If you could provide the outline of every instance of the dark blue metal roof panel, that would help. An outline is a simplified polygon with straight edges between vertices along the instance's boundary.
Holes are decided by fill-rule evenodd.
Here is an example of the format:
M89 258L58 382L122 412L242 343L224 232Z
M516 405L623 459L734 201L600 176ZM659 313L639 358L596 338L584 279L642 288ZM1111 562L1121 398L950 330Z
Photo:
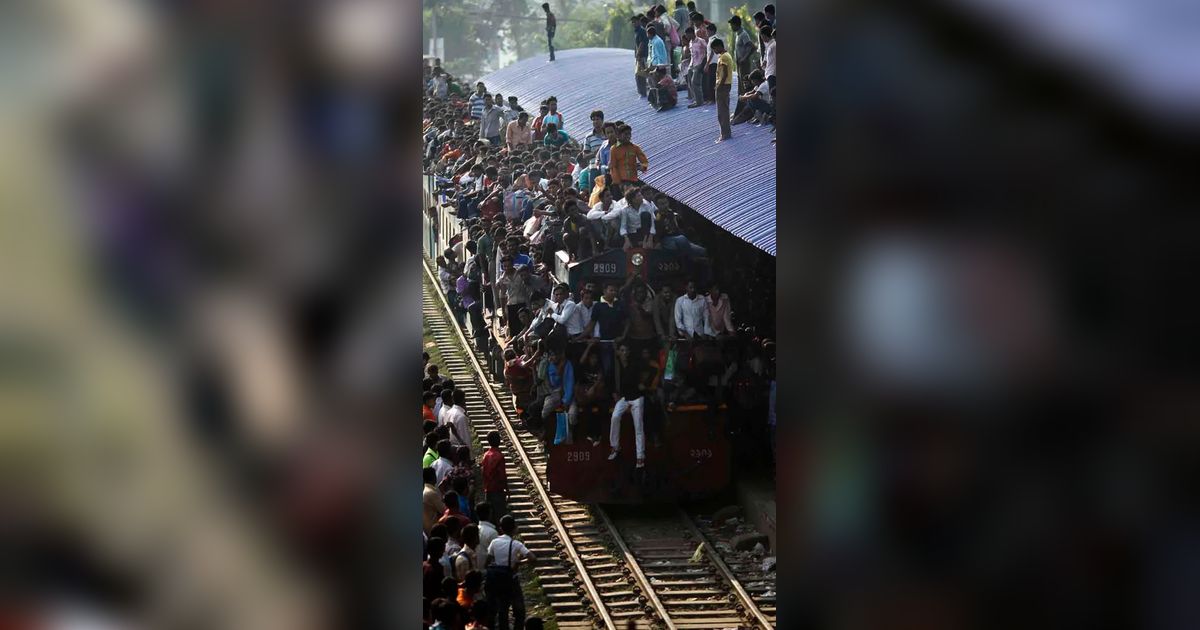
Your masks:
M568 134L579 140L591 131L590 112L597 109L605 111L606 120L623 120L633 128L633 139L646 152L651 167L642 180L692 208L722 228L774 256L776 252L776 154L769 128L746 125L735 126L733 139L717 144L713 142L719 134L714 104L688 110L685 92L680 94L682 104L667 112L656 112L636 93L633 52L625 49L589 48L557 51L555 63L542 57L521 61L482 78L490 92L517 97L521 105L535 114L538 102L552 95L557 97Z

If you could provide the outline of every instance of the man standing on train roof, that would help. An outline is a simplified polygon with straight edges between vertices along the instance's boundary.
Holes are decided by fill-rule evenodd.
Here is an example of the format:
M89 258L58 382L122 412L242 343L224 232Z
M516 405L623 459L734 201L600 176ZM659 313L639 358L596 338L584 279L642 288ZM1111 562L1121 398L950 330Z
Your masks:
M690 11L688 7L684 4L683 0L676 0L673 15L679 29L684 29L688 23ZM694 7L694 3L687 3L691 5Z
M732 84L733 61L722 40L715 37L711 43L714 52L718 55L716 67L715 88L717 116L720 132L716 142L722 142L732 137L730 121L729 103Z
M606 139L605 130L604 113L600 110L596 110L590 113L590 119L593 126L592 130L583 140L584 149L588 152L597 152ZM592 192L588 190L584 192Z
M751 72L752 58L755 48L739 16L735 15L728 20L734 35L733 46L738 79L738 93L744 93L749 87L749 76ZM739 99L734 115L738 114L746 105Z
M630 353L630 346L626 343L620 343L616 351L617 360L616 367L617 391L612 395L615 404L611 418L610 433L611 452L608 458L611 462L618 457L620 449L620 428L621 420L626 411L630 411L633 419L635 432L636 468L643 468L645 461L645 436L643 420L645 395L639 367Z
M547 36L549 52L549 61L555 61L555 50L553 44L553 40L556 30L556 16L551 12L549 3L544 3L541 5L546 15L546 21L545 25Z
M619 143L610 150L610 168L609 172L611 185L623 185L631 183L639 186L643 185L638 174L648 170L648 159L642 149L631 141L632 130L627 124L618 129L618 135Z
M489 94L484 96L484 108L481 114L480 121L480 138L486 140L494 147L500 147L501 136L504 131L503 127L505 118L502 110L495 107L492 95Z
M468 100L468 106L470 113L470 117L475 120L480 120L484 107L484 98L486 95L486 88L484 82L480 81L476 83L476 91L472 94Z

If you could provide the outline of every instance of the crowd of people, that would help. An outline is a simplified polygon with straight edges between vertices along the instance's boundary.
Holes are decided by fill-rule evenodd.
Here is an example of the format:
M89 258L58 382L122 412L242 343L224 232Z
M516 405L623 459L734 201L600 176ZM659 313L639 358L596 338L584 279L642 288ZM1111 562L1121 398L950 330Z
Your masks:
M561 251L574 263L617 250L667 250L689 270L704 268L711 251L696 242L694 227L685 225L679 204L640 180L652 166L625 121L607 121L603 110L590 111L591 131L580 139L566 133L556 97L549 96L532 111L477 82L470 94L436 62L426 69L423 133L423 169L433 177L442 208L457 217L462 230L436 258L438 280L456 318L512 394L521 417L517 429L538 433L546 445L586 440L596 447L607 441L610 461L622 457L620 429L625 417L633 419L636 468L645 467L647 441L661 445L671 413L680 405L699 404L713 411L708 432L727 431L737 422L759 443L768 439L774 452L774 343L739 322L730 296L713 277L651 284L634 272L618 280L568 285L554 276L555 256ZM518 629L541 620L526 619L516 568L537 558L515 538L516 524L506 507L504 461L498 432L487 434L485 452L473 453L464 392L427 364L423 398L426 621L446 627ZM692 69L690 52L683 63L656 64L655 72L670 81L682 74L702 78L693 94L701 103L706 65ZM739 116L773 123L773 111L739 99ZM658 86L645 95L660 108L673 105L674 91ZM656 62L665 58L656 26L648 45ZM730 409L725 426L716 423L720 406ZM749 70L756 85L768 85L760 70ZM762 89L755 98L769 106L772 91ZM646 14L670 20L660 5ZM702 40L723 53L722 44L707 35ZM739 73L750 60L738 54ZM744 49L744 37L732 39Z
M753 16L757 49L740 16L734 15L728 21L730 28L728 40L719 36L717 25L696 10L695 2L676 0L674 11L669 11L664 4L656 5L630 18L635 36L635 78L638 93L660 112L677 106L679 90L687 91L690 109L715 103L720 131L716 143L732 138L731 126L752 121L757 125L770 124L775 129L776 53L775 6L769 3ZM730 95L735 69L739 78L737 98L732 120L729 113Z
M477 455L472 450L472 430L465 410L466 393L442 374L426 353L423 358L425 373L422 410L424 435L422 516L423 534L423 618L427 627L453 629L541 630L541 618L526 618L519 568L537 561L536 555L517 539L517 525L507 506L505 460L498 431L490 431L484 438L487 448Z

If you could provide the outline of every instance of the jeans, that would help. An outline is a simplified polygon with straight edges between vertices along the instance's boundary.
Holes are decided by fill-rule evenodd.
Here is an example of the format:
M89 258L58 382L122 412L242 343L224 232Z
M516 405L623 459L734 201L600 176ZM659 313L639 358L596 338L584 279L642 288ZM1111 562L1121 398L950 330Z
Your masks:
M631 412L634 421L636 454L638 459L645 459L645 434L643 420L645 396L642 396L630 402L623 398L616 403L611 417L610 436L610 443L613 449L619 449L620 443L620 429L621 419L627 410Z
M706 256L706 250L704 247L691 243L687 237L681 234L662 237L660 241L663 249L669 251L680 252L687 260Z
M704 89L705 101L711 101L716 99L715 86L716 64L714 63L708 65L705 74Z
M704 71L702 66L697 65L692 67L689 71L688 91L690 102L698 104L703 103L704 100L703 95Z
M549 58L551 61L555 60L555 50L553 44L553 39L555 34L555 30L547 30L547 35L549 54Z

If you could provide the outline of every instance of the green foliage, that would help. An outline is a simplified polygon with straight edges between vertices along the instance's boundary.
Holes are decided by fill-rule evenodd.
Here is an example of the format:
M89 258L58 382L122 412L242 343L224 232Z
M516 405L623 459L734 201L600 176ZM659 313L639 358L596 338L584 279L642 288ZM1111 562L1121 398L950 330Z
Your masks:
M434 2L426 0L423 12L422 48L427 50L428 40L432 35L432 11L437 10L437 36L444 39L445 47L443 65L452 75L467 80L480 76L489 69L489 47L494 45L494 36L499 23L488 15L493 12L493 0L438 0Z
M617 0L614 6L608 9L608 19L604 31L606 46L614 48L625 48L631 50L635 49L635 40L633 30L630 24L630 18L636 13L630 0Z
M603 6L598 4L577 5L569 14L569 18L565 19L561 15L556 33L555 40L556 50L563 50L575 48L600 47L606 47L605 29L607 18L607 12Z

